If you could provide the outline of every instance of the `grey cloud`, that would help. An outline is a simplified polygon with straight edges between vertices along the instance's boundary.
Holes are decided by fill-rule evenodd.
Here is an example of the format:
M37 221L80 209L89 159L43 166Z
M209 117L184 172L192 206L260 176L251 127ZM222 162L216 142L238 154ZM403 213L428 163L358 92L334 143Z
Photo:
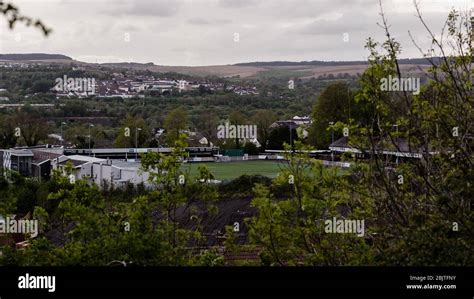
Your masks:
M320 20L314 21L307 25L302 26L295 31L302 34L317 35L331 35L335 34L339 35L348 32L362 32L367 31L367 29L374 26L376 24L365 18L357 20L351 20L348 18L342 17L336 20Z
M351 13L355 14L360 12L361 13L374 10L374 8L378 8L378 1L374 0L353 0L349 1L345 0L320 0L316 1L312 0L301 0L297 1L268 1L261 5L259 12L264 15L285 18L285 19L298 18L315 18L333 13L342 14Z
M140 0L138 1L132 1L128 2L116 1L111 2L107 9L103 9L102 12L109 15L126 15L145 16L164 17L168 17L177 14L182 3L180 1L166 0Z
M226 8L236 8L245 7L258 4L258 1L256 0L219 0L219 5Z
M364 45L367 37L373 37L379 41L384 39L383 30L375 24L380 21L378 1L374 0L170 0L91 0L87 1L69 0L57 5L47 0L38 0L25 7L25 14L37 16L53 27L53 33L47 40L29 28L19 27L0 35L0 43L3 52L48 52L61 53L76 57L87 57L95 62L95 57L100 60L104 57L147 62L151 61L165 65L184 65L223 64L256 60L362 60L367 54ZM414 57L420 55L410 41L407 31L411 31L424 48L430 40L415 17L412 2L408 0L383 0L393 36L402 43L403 55ZM450 8L441 0L433 2L424 0L422 8L427 24L438 34ZM22 33L22 43L13 41L16 33ZM349 35L349 42L343 42L343 35L346 31ZM130 33L130 42L124 42L124 33ZM236 31L240 36L240 41L236 43L233 35ZM465 3L471 0L450 0ZM462 9L464 4L458 4L457 8Z
M188 20L188 23L192 25L222 25L231 23L231 21L223 19L215 19L209 18L193 17Z
M120 27L124 30L122 31L128 32L132 32L141 30L142 28L139 27L131 24L128 24L126 25L122 27Z

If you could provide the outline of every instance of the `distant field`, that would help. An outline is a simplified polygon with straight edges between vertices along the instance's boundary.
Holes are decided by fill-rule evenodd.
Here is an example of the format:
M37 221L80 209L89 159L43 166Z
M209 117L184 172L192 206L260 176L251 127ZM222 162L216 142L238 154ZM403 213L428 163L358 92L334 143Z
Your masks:
M304 70L304 71L313 73L308 76L302 77L306 79L312 78L316 78L322 75L327 75L331 74L335 75L347 73L350 75L354 76L358 74L361 74L367 69L368 65L344 65L340 66L318 66L309 68ZM401 72L405 75L414 75L422 73L428 69L428 65L422 65L402 64L400 66Z
M213 162L209 163L191 163L183 165L183 168L191 167L191 176L195 178L198 174L198 166L206 165L211 172L217 180L225 180L234 179L244 174L249 175L259 175L266 176L272 178L276 177L280 171L286 166L282 163L271 161L241 161L237 162L233 162L217 163Z
M364 72L368 65L364 64L330 65L304 65L306 64L294 65L262 66L240 65L222 65L200 66L171 66L153 65L137 63L105 63L100 65L112 67L141 70L148 70L158 72L174 72L188 75L197 76L239 77L249 79L260 79L277 78L281 79L296 78L304 78L302 79L316 78L324 74L328 75L331 74L335 75L347 73L353 76ZM416 75L427 70L428 65L406 64L400 64L401 70L404 74ZM68 64L73 63L84 66L97 64L65 59L49 59L47 60L35 60L36 63L43 63L48 64L52 62ZM29 62L17 60L16 62Z
M305 77L312 76L313 74L311 70L307 69L294 69L281 67L279 68L269 68L265 70L260 71L253 75L249 77L245 77L245 79L267 79L272 78L283 79L288 80L286 79Z
M191 75L203 76L212 75L223 77L241 76L239 78L254 79L260 79L277 78L281 79L298 78L302 78L307 79L312 78L316 78L322 75L327 75L331 74L335 75L347 73L353 76L363 73L368 66L366 63L362 65L349 65L327 66L302 65L296 66L276 66L264 67L242 66L229 65L215 66L186 67L182 66L152 66L147 68L151 70L161 72L176 72ZM401 71L405 74L417 74L427 70L428 65L401 64Z

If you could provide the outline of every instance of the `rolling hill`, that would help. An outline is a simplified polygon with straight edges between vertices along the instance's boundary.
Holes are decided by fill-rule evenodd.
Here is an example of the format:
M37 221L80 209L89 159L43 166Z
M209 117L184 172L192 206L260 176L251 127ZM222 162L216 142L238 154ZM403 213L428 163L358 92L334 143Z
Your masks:
M299 62L285 61L257 62L240 63L231 65L189 66L174 66L156 65L153 63L103 63L103 64L80 62L66 55L56 54L32 53L30 54L0 54L0 60L22 62L34 61L36 63L54 63L75 64L85 67L89 66L93 67L102 66L114 69L124 69L149 70L154 72L167 73L171 72L194 76L199 76L203 77L207 76L232 77L254 79L265 78L299 78L303 79L316 78L323 75L333 75L344 74L355 75L363 73L368 66L367 62L361 61L303 61ZM405 74L409 74L413 75L424 72L429 68L429 62L425 59L419 58L414 59L400 59L401 70Z

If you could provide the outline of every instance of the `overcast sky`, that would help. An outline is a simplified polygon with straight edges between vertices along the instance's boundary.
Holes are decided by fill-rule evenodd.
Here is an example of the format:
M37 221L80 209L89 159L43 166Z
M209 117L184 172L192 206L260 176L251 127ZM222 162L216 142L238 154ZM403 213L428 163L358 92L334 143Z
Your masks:
M47 39L36 29L18 25L12 31L8 30L5 18L0 15L0 53L50 53L65 54L81 61L94 62L153 62L160 65L206 65L231 64L240 62L286 60L291 61L314 60L364 60L368 53L363 47L368 36L381 40L384 31L375 24L380 21L378 0L133 0L40 0L28 1L10 0L18 6L23 14L40 19L54 31ZM408 36L409 29L423 47L429 46L429 38L416 18L412 0L382 0L394 37L402 43L404 57L421 57ZM435 32L439 32L451 7L464 11L471 8L473 0L419 0L426 21Z

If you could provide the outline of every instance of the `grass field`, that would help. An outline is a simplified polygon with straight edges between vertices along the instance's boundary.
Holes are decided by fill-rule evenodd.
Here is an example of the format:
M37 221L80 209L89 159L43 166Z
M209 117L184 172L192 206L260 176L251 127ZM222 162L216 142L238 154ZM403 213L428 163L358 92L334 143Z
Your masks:
M259 175L266 176L272 178L276 177L278 174L285 166L284 164L272 161L240 161L238 162L225 162L217 163L213 162L209 163L190 163L183 165L183 169L191 168L191 176L194 177L198 175L198 167L205 164L217 180L225 180L234 179L244 174L249 175Z

